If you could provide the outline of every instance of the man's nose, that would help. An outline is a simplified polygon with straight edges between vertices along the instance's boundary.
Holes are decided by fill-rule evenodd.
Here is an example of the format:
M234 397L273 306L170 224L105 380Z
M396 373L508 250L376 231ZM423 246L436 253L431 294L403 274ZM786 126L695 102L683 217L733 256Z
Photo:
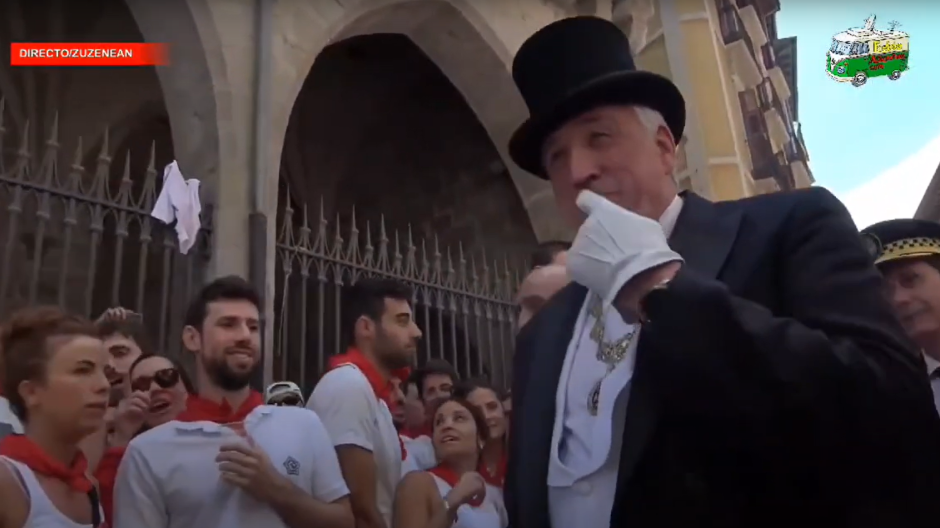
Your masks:
M581 190L589 187L590 183L598 177L598 171L592 155L586 149L580 148L575 148L571 150L568 159L568 171L571 182L575 189Z
M239 341L244 341L250 339L252 334L252 330L247 323L243 323L236 326L235 332L237 337Z
M892 289L890 297L890 301L897 309L901 309L911 302L912 296L912 292L907 288L897 287Z
M102 368L96 375L94 379L94 384L93 388L95 393L109 393L111 389L111 385L105 372Z

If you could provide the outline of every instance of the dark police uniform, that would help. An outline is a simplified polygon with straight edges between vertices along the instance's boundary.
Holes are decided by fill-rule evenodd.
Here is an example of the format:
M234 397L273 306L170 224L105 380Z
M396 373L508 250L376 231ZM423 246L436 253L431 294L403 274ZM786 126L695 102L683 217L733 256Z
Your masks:
M916 219L897 219L877 223L861 231L862 237L874 260L877 267L882 268L891 263L940 255L940 223ZM933 394L935 407L940 414L940 361L925 354L924 358Z

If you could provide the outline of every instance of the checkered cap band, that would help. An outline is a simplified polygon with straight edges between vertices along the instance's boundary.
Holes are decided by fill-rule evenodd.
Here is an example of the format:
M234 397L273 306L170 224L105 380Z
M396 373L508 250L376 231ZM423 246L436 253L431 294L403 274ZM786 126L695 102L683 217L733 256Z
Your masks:
M880 254L875 261L876 264L906 258L921 257L933 255L940 255L940 239L925 237L914 237L895 241L884 246Z

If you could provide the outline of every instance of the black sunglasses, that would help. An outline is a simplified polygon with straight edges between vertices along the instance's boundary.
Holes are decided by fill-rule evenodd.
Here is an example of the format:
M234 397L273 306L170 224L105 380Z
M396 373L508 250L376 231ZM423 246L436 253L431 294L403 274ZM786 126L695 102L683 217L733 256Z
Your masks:
M303 401L300 397L295 394L288 394L282 397L274 399L270 401L269 405L278 406L299 406L303 405Z
M167 389L174 387L180 380L180 373L174 366L156 371L152 376L141 376L131 382L131 389L134 391L140 391L144 392L148 391L154 381L160 388Z

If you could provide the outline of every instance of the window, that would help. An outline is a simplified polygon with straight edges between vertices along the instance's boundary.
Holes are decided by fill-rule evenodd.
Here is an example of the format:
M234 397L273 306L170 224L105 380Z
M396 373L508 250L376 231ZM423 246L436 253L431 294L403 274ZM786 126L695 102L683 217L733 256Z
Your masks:
M764 79L758 87L758 93L761 110L767 110L772 106L774 99L774 91L770 79Z
M777 29L775 19L775 13L771 13L764 17L768 38L772 42L777 40Z
M746 114L759 110L757 96L753 89L746 89L739 93L739 100L742 108L745 114Z
M763 118L758 114L750 114L746 119L746 123L747 129L750 134L760 134L763 129Z
M776 66L775 56L773 47L771 42L761 47L762 56L765 68L769 70L770 69Z
M857 43L840 41L834 38L830 51L831 53L839 55L852 55L853 46Z

